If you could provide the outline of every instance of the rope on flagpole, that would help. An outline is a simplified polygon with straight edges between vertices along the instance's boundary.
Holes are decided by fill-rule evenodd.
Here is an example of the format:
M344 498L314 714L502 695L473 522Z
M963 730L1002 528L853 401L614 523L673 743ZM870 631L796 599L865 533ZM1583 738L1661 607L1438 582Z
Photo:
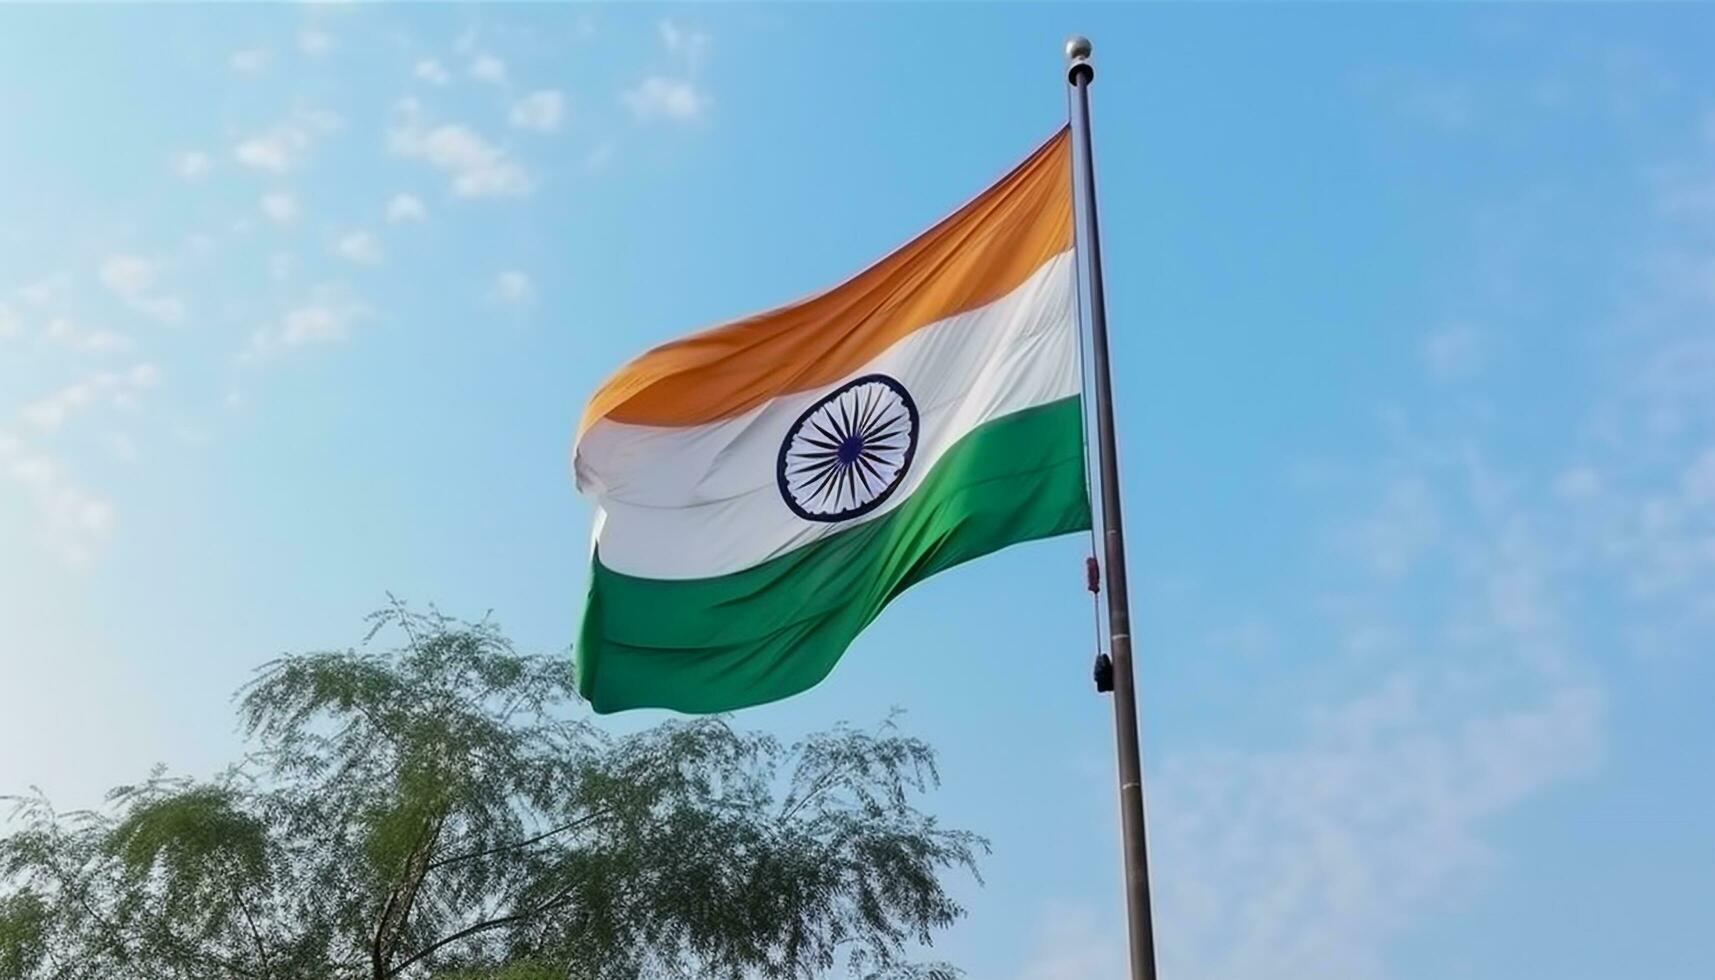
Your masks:
M1085 560L1086 588L1091 595L1094 659L1092 677L1098 694L1112 691L1112 662L1103 647L1100 596L1101 578L1095 517L1097 510L1094 494L1097 485L1089 445L1092 398L1080 397L1081 416L1080 439L1086 495L1091 517L1088 533L1089 550ZM1084 286L1078 260L1083 253L1075 226L1073 240L1074 318L1081 323L1084 318ZM1087 395L1092 389L1083 331L1079 330L1077 347L1081 391ZM1068 165L1072 170L1070 188L1075 198L1077 169L1074 155L1068 153ZM1067 87L1067 119L1073 118L1073 88ZM1068 124L1068 140L1073 137Z

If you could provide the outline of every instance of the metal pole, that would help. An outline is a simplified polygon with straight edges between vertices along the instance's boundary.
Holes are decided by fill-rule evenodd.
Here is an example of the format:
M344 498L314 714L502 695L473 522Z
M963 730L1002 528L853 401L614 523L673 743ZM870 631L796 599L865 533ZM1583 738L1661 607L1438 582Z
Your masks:
M1077 151L1074 162L1081 185L1081 215L1089 283L1089 311L1103 537L1109 629L1109 647L1114 674L1113 697L1132 980L1155 980L1156 972L1138 730L1120 492L1090 122L1088 88L1094 76L1089 39L1073 36L1066 45L1068 83L1072 86L1072 110Z

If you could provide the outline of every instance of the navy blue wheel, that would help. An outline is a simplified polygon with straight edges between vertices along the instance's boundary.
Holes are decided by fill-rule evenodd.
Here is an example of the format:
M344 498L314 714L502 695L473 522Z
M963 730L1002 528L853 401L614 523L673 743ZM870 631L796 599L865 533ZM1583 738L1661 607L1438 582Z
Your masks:
M861 516L880 506L902 483L912 463L918 437L920 415L909 393L897 380L879 373L857 378L826 394L795 421L781 446L777 467L778 484L785 503L798 516L810 521L835 522Z

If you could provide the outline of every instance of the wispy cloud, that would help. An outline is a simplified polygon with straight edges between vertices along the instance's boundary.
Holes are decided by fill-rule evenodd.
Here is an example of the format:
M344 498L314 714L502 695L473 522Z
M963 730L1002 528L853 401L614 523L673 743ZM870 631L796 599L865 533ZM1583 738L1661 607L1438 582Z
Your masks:
M606 168L611 162L616 152L616 147L613 141L605 140L599 143L586 154L583 161L584 169L589 172L598 172Z
M116 509L112 502L79 482L64 463L45 452L32 448L16 435L0 428L0 475L17 487L35 509L37 520L33 522L42 544L56 559L71 567L86 567L115 525Z
M184 322L185 306L180 298L160 292L157 288L160 269L159 263L136 255L116 254L108 257L100 264L99 275L101 282L130 308L160 322L174 325Z
M379 240L369 232L361 229L349 232L339 237L334 246L334 253L351 262L366 265L375 265L383 262L384 254Z
M21 300L30 305L37 308L52 306L63 300L68 293L71 285L71 276L67 273L61 272L39 279L19 288L17 293Z
M240 163L249 168L277 174L286 173L301 165L317 139L339 127L341 121L336 114L323 110L299 108L283 120L240 142L234 147L233 156Z
M1037 925L1037 934L1032 948L1018 971L1018 980L1121 980L1127 973L1121 958L1123 945L1111 931L1102 927L1114 917L1103 917L1096 908L1067 902L1052 902L1045 908Z
M1409 572L1440 540L1445 521L1434 488L1428 481L1417 475L1400 475L1389 480L1384 490L1381 504L1373 513L1354 520L1341 534L1350 555L1384 578L1398 578Z
M358 318L360 310L352 306L341 307L326 305L313 305L289 311L283 319L280 341L287 346L294 346L344 341L349 338L351 328Z
M50 320L42 333L42 339L48 343L67 348L81 354L98 355L112 355L128 353L136 347L135 341L127 335L105 328L84 328L68 317L60 316Z
M444 86L450 82L452 76L438 60L431 58L425 58L417 61L413 73L419 79L438 86Z
M1404 98L1404 108L1409 113L1444 131L1455 132L1469 128L1477 118L1475 97L1470 87L1462 81L1441 79L1421 79L1410 86Z
M391 222L412 222L426 220L427 210L423 202L413 194L399 193L390 199L386 209L386 219Z
M622 94L622 100L640 121L694 122L703 118L712 100L688 79L653 75L644 78L638 85Z
M696 79L712 41L705 32L686 28L669 19L658 22L659 39L672 71L647 74L636 86L621 92L620 99L640 122L690 123L704 120L713 99L697 84Z
M314 58L322 57L330 53L334 45L334 39L331 34L318 28L307 28L299 32L297 40L299 50L304 56Z
M699 30L686 28L670 19L662 19L658 25L660 39L668 55L683 62L688 69L694 71L700 68L710 46L711 39L708 34Z
M265 216L276 223L285 224L295 221L299 215L299 206L292 194L282 191L274 191L263 194L258 202L258 207Z
M1483 366L1486 352L1483 335L1473 326L1468 324L1453 324L1431 334L1424 342L1423 355L1426 366L1432 376L1441 380L1451 380L1469 377L1479 372Z
M1302 744L1249 754L1198 754L1176 759L1158 779L1152 796L1162 865L1197 870L1167 877L1161 898L1164 974L1238 980L1275 976L1381 977L1383 953L1400 928L1461 879L1484 870L1491 858L1483 833L1485 823L1550 784L1589 769L1601 754L1602 697L1591 687L1563 686L1535 700L1499 709L1471 705L1472 696L1402 674L1340 707L1320 712Z
M141 394L158 386L161 374L152 362L142 362L125 371L99 371L26 404L20 411L20 416L37 429L45 432L57 430L70 418L85 409L104 403L121 410L134 410Z
M564 110L564 97L558 90L546 89L533 92L516 102L510 110L509 119L514 127L541 132L552 132L560 127Z
M504 61L491 53L482 53L472 59L468 70L471 77L479 81L496 84L505 82L507 78L507 67Z
M272 58L271 53L265 48L251 48L236 51L231 54L228 60L229 67L236 73L254 75L265 71L270 65Z
M295 256L291 252L279 251L270 255L267 264L268 277L276 282L284 282L292 277L296 264Z
M454 123L433 123L427 120L420 104L413 99L406 99L397 107L395 122L387 137L390 149L401 156L421 160L450 175L453 192L458 196L478 198L523 196L531 192L534 183L528 172L504 148L494 145L468 126Z
M491 296L500 303L511 306L523 305L534 297L534 286L530 277L520 270L506 270L497 274L491 288Z
M325 286L316 291L312 299L285 312L275 324L259 329L253 333L249 345L239 358L240 362L253 363L267 360L287 349L339 344L349 340L355 327L372 314L366 306L343 295L337 287Z
M198 180L207 175L212 167L212 160L207 154L200 151L191 150L182 152L175 157L173 163L173 172L182 179L191 181Z

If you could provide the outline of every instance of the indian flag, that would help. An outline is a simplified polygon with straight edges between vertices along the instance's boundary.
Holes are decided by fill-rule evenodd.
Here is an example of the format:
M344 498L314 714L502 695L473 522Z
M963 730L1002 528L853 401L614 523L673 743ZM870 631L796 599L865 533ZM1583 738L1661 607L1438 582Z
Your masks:
M1070 139L1064 129L993 186L912 241L832 290L655 348L620 369L590 398L572 459L577 485L596 505L590 589L575 650L578 687L598 712L648 706L711 713L784 698L822 681L855 637L894 596L934 573L1009 545L1089 528L1075 307Z

